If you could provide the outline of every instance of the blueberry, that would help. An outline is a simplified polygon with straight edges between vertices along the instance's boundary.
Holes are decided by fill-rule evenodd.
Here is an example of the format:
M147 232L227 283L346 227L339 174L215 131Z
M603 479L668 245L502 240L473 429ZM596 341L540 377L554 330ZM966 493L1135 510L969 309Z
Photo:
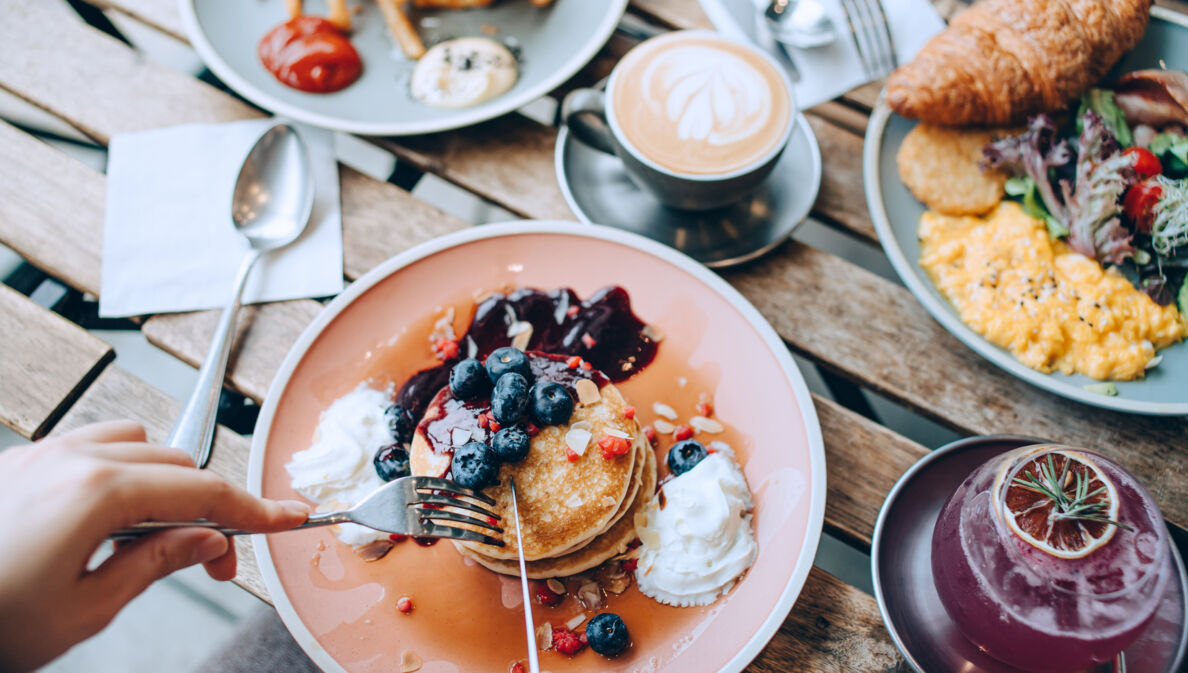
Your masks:
M568 391L560 384L553 382L539 382L532 386L531 391L533 419L540 425L560 425L568 422L574 407L574 402Z
M493 351L486 359L486 370L492 383L496 383L505 373L516 373L522 376L526 381L532 379L531 369L526 355L518 349L511 347L503 347Z
M408 451L398 444L392 444L379 449L373 459L373 464L378 475L385 483L398 478L409 476L411 472Z
M474 400L482 397L489 393L491 388L491 382L483 365L477 359L469 358L460 361L451 369L449 380L449 387L456 398L465 401Z
M587 625L585 633L590 647L596 652L607 657L617 656L627 648L630 642L629 632L621 617L612 613L603 613L592 618Z
M403 407L397 404L393 404L386 409L384 415L387 422L392 437L397 443L404 444L408 444L411 440L416 423L411 414Z
M530 447L530 437L524 430L518 427L508 427L498 431L493 438L491 446L500 459L505 462L517 462L527 457Z
M481 442L471 441L456 449L453 455L451 468L453 480L465 488L480 489L494 485L497 481L499 469L499 458L492 448Z
M667 464L672 474L678 476L690 470L709 455L702 444L694 440L685 440L672 445L667 457Z
M501 426L509 427L519 422L527 410L529 401L529 391L526 379L518 373L511 372L503 374L496 383L491 398L492 415Z

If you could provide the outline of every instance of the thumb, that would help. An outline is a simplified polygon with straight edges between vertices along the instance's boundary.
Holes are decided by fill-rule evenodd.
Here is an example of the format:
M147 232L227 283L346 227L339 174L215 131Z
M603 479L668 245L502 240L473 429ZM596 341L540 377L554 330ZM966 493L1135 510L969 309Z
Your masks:
M154 582L176 571L192 565L208 562L223 556L229 550L229 540L219 532L201 528L178 528L158 532L128 544L120 545L117 551L83 580L89 584L95 598L112 617L126 604L145 590Z

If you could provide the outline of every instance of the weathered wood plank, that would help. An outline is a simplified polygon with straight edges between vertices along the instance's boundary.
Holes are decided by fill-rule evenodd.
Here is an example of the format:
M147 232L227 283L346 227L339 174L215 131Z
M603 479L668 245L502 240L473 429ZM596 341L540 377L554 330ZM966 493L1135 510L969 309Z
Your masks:
M149 442L163 443L181 407L181 403L117 366L111 366L105 370L74 404L54 429L54 434L65 432L89 423L115 419L127 418L141 423L146 429ZM249 440L220 425L216 431L211 460L207 468L237 485L245 485L250 444ZM261 580L249 537L242 536L235 539L238 553L239 565L236 582L262 599L267 599L267 593Z
M901 658L882 624L875 599L818 568L813 568L791 613L767 646L746 670L752 673L786 673L790 671L811 671L825 673L907 673L911 669Z
M64 318L38 305L23 295L0 283L0 423L26 438L37 439L50 429L69 405L115 356L108 345Z
M105 185L103 176L72 158L6 123L0 122L0 175L5 176L0 182L0 241L12 249L33 265L50 273L75 288L97 295L100 284L103 206L105 199ZM46 189L47 183L56 184L56 188Z

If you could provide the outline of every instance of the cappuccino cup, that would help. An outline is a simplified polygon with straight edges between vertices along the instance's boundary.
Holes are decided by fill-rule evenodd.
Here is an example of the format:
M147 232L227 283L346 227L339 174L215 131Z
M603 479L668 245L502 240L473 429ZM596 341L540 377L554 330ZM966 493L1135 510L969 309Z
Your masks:
M756 48L709 31L690 30L670 33L647 40L630 50L614 68L604 91L585 88L573 91L563 100L562 117L572 134L590 146L619 158L631 180L670 208L704 210L725 206L751 194L772 171L788 142L795 123L796 109L788 77L771 57Z

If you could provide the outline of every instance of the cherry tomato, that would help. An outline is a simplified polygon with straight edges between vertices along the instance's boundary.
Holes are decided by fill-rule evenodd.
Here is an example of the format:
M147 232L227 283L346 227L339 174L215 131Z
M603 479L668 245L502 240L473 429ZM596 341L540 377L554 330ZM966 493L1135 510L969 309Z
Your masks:
M1128 190L1123 199L1123 210L1126 216L1133 221L1138 231L1145 233L1150 233L1154 217L1154 208L1162 198L1162 188L1153 180L1145 180L1136 184Z
M1124 150L1124 154L1132 156L1134 168L1142 180L1162 173L1162 165L1157 156L1147 149L1140 147L1131 147Z

